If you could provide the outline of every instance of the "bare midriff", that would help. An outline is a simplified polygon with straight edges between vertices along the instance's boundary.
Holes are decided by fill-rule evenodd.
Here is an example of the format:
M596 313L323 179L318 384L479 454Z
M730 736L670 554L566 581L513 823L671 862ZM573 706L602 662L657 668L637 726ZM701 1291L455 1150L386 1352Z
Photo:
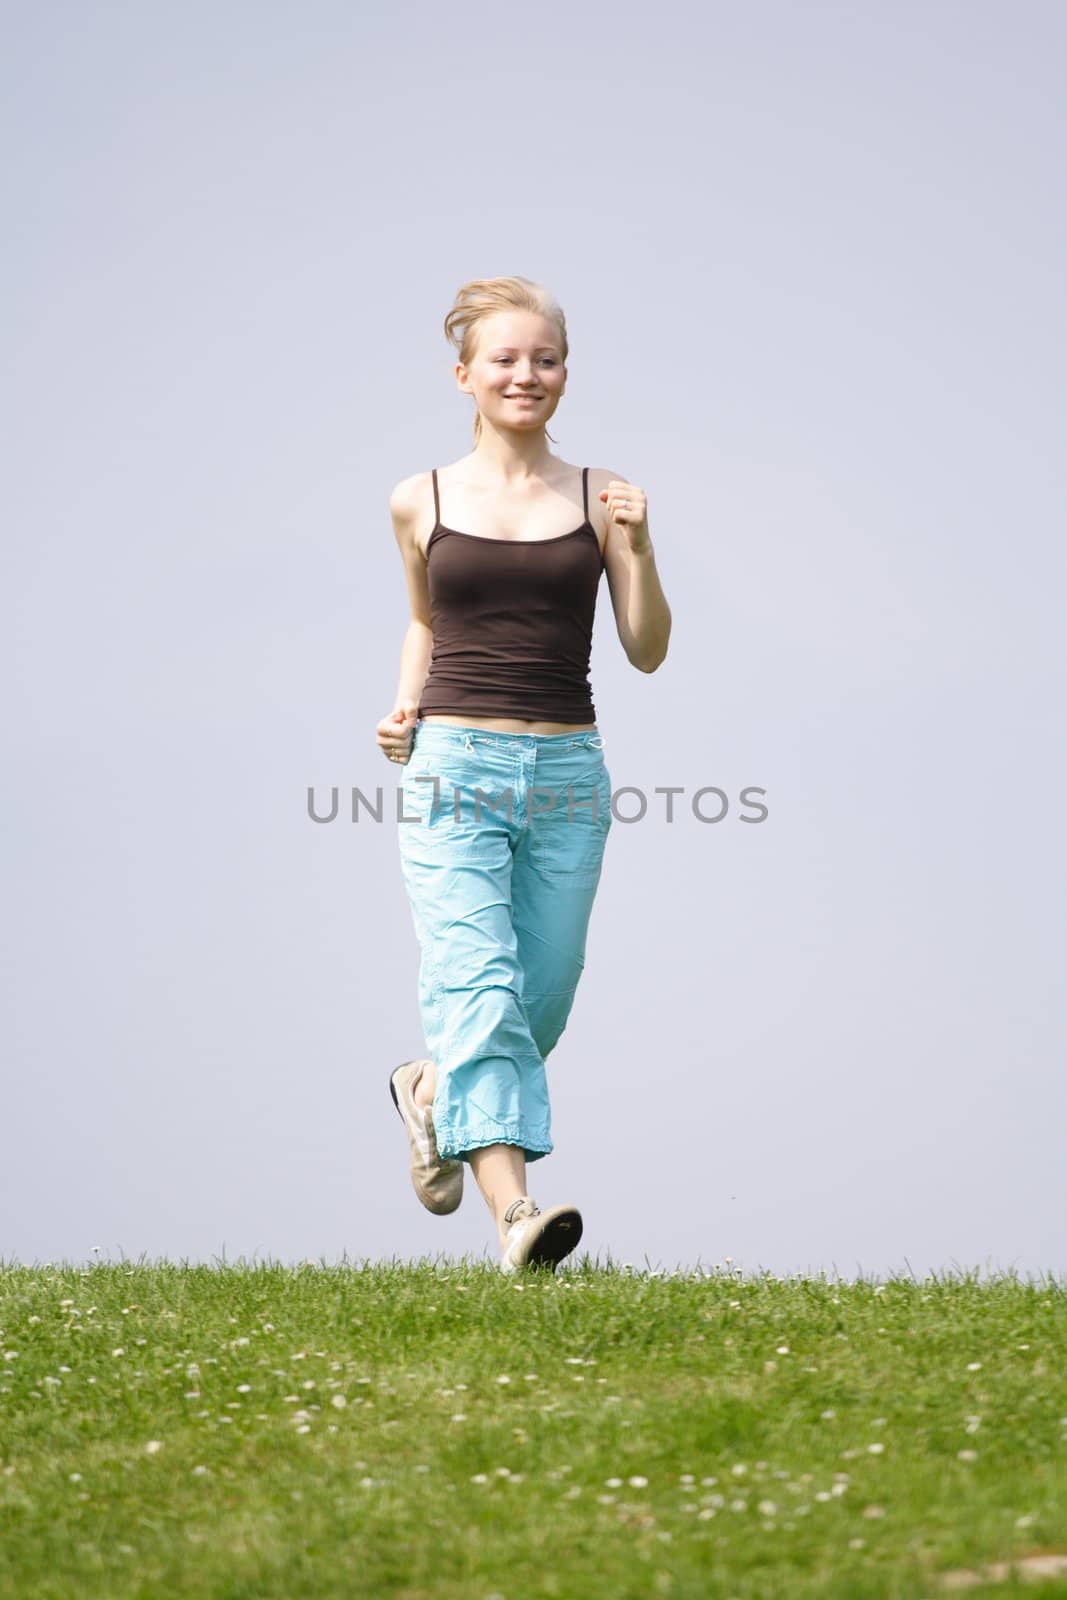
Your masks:
M545 735L596 730L596 724L575 724L545 721L534 721L519 719L479 717L431 713L420 719L427 724L434 723L456 726L480 728L486 731L495 731L521 733L533 735Z

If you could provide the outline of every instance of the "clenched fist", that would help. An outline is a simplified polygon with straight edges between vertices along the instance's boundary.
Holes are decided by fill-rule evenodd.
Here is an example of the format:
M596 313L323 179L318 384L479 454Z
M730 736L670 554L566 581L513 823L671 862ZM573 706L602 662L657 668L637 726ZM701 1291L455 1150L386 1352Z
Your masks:
M410 758L418 707L415 701L408 699L400 699L393 711L379 721L376 730L377 742L385 757L405 765Z
M600 492L599 498L605 502L612 520L621 527L629 549L637 553L643 553L651 547L650 535L647 518L647 497L641 488L625 481L612 479L607 489Z

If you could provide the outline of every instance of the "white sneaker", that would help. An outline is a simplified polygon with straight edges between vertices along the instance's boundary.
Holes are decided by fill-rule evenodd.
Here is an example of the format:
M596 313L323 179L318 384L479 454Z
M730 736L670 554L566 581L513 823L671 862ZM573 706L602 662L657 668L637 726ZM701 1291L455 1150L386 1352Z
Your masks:
M556 1264L576 1246L580 1239L583 1227L582 1218L575 1206L557 1205L542 1212L528 1195L512 1203L505 1213L504 1221L508 1228L500 1268L507 1274L525 1267L548 1265L554 1272Z
M444 1160L440 1157L430 1107L418 1105L414 1097L414 1090L422 1075L426 1062L418 1059L401 1064L390 1075L390 1093L409 1136L411 1178L418 1198L427 1209L436 1214L449 1214L459 1206L463 1194L464 1164L461 1160Z

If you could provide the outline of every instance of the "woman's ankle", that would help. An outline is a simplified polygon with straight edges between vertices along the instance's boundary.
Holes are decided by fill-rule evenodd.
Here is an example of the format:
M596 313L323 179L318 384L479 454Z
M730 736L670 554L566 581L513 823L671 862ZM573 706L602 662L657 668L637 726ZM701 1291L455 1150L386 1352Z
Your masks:
M436 1086L433 1078L429 1074L425 1066L414 1087L413 1096L416 1104L427 1109L432 1105Z

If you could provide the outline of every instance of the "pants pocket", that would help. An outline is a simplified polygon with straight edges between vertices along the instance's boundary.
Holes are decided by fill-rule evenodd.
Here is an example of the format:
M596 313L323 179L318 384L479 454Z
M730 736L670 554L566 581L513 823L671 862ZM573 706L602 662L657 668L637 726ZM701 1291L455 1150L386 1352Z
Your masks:
M600 876L607 837L611 826L611 780L606 766L601 762L589 772L573 778L550 789L555 799L550 809L531 816L531 853L541 871L547 876L559 875L584 884L595 884Z

